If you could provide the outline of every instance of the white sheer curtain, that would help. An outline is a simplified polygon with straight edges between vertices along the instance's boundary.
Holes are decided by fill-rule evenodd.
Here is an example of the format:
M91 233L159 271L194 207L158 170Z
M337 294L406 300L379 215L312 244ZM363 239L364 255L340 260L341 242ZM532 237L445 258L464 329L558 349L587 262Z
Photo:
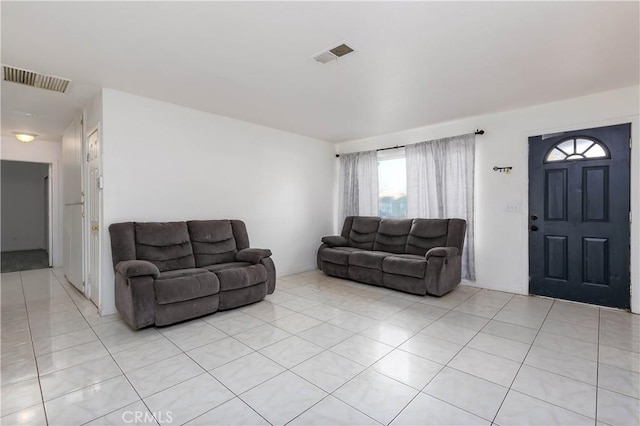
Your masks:
M407 201L408 217L439 218L461 218L467 220L467 229L462 258L462 278L475 281L474 231L474 176L475 134L464 135L435 140L406 146L407 190Z
M373 216L378 216L378 164L376 151L367 151L340 155L340 223L343 223L345 218L352 215Z

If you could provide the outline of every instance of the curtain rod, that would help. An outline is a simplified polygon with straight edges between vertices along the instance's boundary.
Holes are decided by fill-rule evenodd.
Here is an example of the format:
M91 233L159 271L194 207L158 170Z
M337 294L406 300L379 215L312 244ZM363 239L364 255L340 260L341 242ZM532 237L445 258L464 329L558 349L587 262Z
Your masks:
M397 145L392 147L382 148L376 149L377 152L381 151L395 149L403 148L407 145ZM482 135L486 132L485 131L481 129L477 129L474 133L476 134L474 135ZM340 154L335 154L336 158L340 157Z

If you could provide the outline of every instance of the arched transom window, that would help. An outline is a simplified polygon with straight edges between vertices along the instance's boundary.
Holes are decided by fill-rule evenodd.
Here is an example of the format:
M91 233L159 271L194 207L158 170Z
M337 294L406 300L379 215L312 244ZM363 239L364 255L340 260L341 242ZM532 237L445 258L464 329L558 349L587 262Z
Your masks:
M545 162L553 162L594 159L605 158L609 158L609 152L605 145L598 140L584 137L572 137L558 142L547 154L545 158Z

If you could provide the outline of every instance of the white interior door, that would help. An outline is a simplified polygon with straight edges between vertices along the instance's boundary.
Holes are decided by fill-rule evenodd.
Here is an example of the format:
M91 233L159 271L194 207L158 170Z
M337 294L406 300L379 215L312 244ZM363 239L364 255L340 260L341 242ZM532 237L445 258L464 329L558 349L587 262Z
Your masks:
M81 115L75 118L62 137L63 161L63 167L62 171L64 208L63 214L64 226L63 238L64 246L64 272L67 279L80 291L86 294L85 261L85 221L83 211L84 207L83 178L84 174L83 169L86 164L86 159L83 154L84 148L83 116ZM49 211L53 211L51 205Z
M46 213L45 218L45 237L46 239L45 246L48 256L48 266L52 267L53 263L53 259L52 224L52 191L52 178L51 180L52 172L52 165L48 163L48 168L47 175L44 180L45 204Z
M88 214L88 225L89 229L88 236L88 284L89 298L99 307L100 271L100 257L101 237L100 228L101 202L102 195L101 190L102 184L101 180L100 161L100 149L99 132L97 129L87 138L88 188L87 198Z

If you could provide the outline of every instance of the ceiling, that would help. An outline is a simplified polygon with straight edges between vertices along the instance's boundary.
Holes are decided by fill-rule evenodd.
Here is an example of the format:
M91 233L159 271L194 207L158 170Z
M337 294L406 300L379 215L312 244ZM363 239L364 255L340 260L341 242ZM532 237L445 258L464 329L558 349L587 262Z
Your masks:
M460 118L532 105L638 84L640 57L640 2L118 2L1 2L2 63L71 79L72 87L65 95L2 82L2 132L31 131L49 139L58 139L73 117L103 86L333 142L356 139ZM346 40L357 52L325 66L312 60L312 55Z

